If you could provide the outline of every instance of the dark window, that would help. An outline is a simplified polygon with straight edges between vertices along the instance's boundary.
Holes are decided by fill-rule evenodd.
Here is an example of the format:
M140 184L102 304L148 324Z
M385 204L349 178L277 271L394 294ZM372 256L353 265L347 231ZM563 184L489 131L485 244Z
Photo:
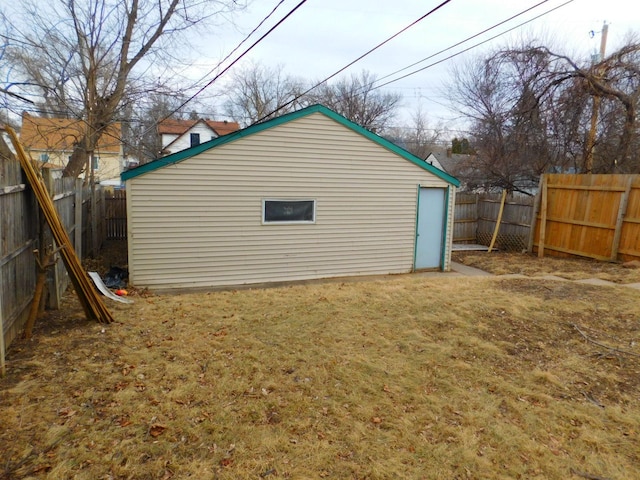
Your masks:
M200 134L198 133L191 133L190 136L190 140L191 148L200 144Z
M263 200L263 223L287 222L308 223L315 223L315 200Z

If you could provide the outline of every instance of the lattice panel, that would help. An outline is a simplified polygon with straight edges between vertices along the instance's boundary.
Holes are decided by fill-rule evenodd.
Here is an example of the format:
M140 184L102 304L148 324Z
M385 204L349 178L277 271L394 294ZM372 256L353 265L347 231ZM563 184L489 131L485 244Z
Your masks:
M506 234L499 234L497 236L494 248L504 251L514 251L521 252L527 249L528 245L528 239L520 235ZM489 246L492 238L492 233L486 233L478 232L477 240L479 244Z

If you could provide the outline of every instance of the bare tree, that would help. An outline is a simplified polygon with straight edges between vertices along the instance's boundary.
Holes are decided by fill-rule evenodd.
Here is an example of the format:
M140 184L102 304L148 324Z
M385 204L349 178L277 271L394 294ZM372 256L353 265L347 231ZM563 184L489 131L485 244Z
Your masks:
M592 146L599 142L588 139L585 145L583 171L620 172L637 172L639 165L636 152L632 150L633 144L638 142L637 112L640 99L640 41L632 37L625 45L595 65L581 65L567 56L554 53L542 46L537 49L564 64L563 70L557 73L556 83L577 79L571 84L578 95L587 94L601 111L599 117L601 119L599 129L601 146L609 145L600 152L599 162L595 163ZM601 154L606 152L607 158L602 158Z
M23 95L19 93L20 89L24 84L12 81L11 78L11 66L9 60L10 37L9 35L13 29L13 25L9 23L0 11L0 25L6 25L7 28L4 34L0 33L0 112L4 114L0 121L9 122L8 114L11 105L13 101L18 101L24 104L33 104L32 100L28 99Z
M363 127L375 133L381 133L388 129L397 112L402 99L401 95L396 93L384 93L375 88L376 76L367 71L363 71L358 75L353 75L349 78L343 78L334 83L326 83L321 85L308 94L306 101L310 103L320 103L324 105Z
M519 84L521 78L517 81L508 81L523 76L510 61L495 54L483 59L475 60L454 71L454 86L450 92L451 97L461 112L471 120L471 130L475 140L474 144L479 152L474 169L466 169L474 178L462 179L471 188L485 188L500 187L511 191L520 190L519 185L525 176L532 176L544 171L545 166L530 165L521 157L529 140L527 136L527 119L534 119L539 116L539 109L530 102L529 87Z
M245 126L293 111L301 106L300 96L304 89L302 80L285 74L284 67L280 65L271 68L257 63L252 63L234 74L226 89L226 99L224 105L225 113L240 124Z
M149 94L134 104L127 102L123 105L121 121L125 155L141 164L147 163L159 157L162 147L161 138L157 130L158 123L167 118L181 119L187 116L185 105L186 96L172 92L157 91Z
M399 127L386 127L384 137L404 148L408 151L417 156L424 159L431 153L435 145L440 142L442 136L443 126L431 127L428 120L428 116L421 104L419 104L411 114L411 121L408 125L404 125Z
M640 43L631 39L627 44L595 65L587 61L580 62L532 43L495 51L456 70L450 95L460 111L471 121L471 127L478 153L475 168L483 172L484 186L518 190L523 183L533 183L536 177L545 172L636 172L640 166L636 153L639 137L636 116L640 94ZM590 142L593 104L598 105L597 139ZM595 154L590 145L595 145Z
M227 12L240 8L239 0L51 0L45 3L34 0L26 0L13 8L12 17L21 16L26 29L3 36L9 43L10 60L15 74L23 83L38 86L35 90L40 96L43 108L55 114L78 118L86 124L86 132L77 144L64 173L68 176L76 176L82 172L105 129L117 119L125 100L142 96L156 88L159 74L169 76L170 68L178 60L170 54L177 44L183 45L184 32L201 26ZM9 31L5 23L4 31Z

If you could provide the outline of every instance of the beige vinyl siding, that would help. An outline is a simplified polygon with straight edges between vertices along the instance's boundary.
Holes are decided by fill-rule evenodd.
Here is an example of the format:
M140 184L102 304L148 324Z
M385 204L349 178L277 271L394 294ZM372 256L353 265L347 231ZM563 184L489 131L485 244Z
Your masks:
M320 113L315 113L217 147L172 165L127 180L130 280L135 285L157 289L192 288L358 275L410 272L413 268L418 186L447 188L446 182ZM262 199L311 199L316 201L316 220L314 224L262 224ZM448 206L454 207L452 187Z

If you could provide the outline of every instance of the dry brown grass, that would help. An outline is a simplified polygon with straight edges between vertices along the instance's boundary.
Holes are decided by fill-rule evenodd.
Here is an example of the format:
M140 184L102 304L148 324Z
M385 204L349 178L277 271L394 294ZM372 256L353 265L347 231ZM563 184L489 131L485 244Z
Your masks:
M591 278L596 278L622 284L635 283L640 283L640 268L626 268L619 264L579 258L562 258L547 256L541 258L528 254L501 252L453 252L453 259L458 262L484 270L497 275L512 274L521 274L529 276L555 275L570 280L577 280Z
M38 322L33 342L16 342L9 353L9 376L0 382L0 443L3 451L0 478L104 479L206 478L328 478L345 479L428 478L555 479L582 478L571 471L620 480L640 478L640 452L637 441L640 418L640 292L629 288L588 286L566 282L488 278L446 278L409 275L382 280L168 296L134 296L134 306L109 304L118 323L107 326L86 322L73 296L67 296L65 308ZM619 350L604 348L584 339L576 327L591 339Z

